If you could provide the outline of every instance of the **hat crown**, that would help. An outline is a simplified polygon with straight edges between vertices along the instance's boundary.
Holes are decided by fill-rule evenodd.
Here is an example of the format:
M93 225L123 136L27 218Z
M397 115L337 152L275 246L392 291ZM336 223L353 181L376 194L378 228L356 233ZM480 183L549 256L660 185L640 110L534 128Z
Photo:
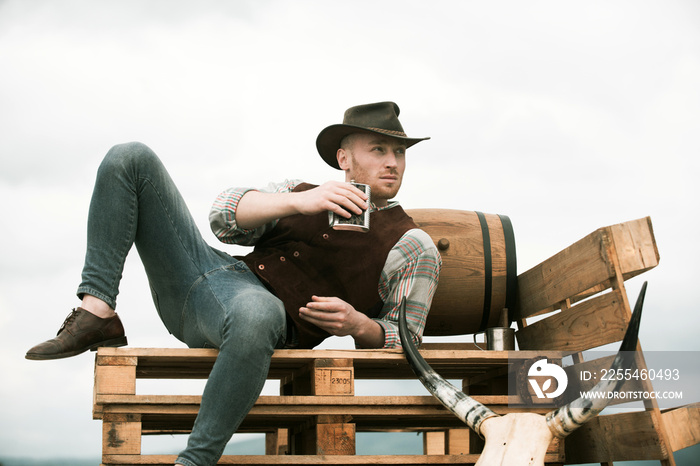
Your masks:
M405 137L406 135L398 118L400 110L397 104L393 102L381 102L369 104L361 105L349 108L344 115L343 124L369 129Z
M381 134L400 139L405 144L407 148L423 140L429 139L429 137L417 138L408 138L398 118L400 111L398 105L393 102L379 102L352 107L345 111L343 123L328 126L319 133L316 142L317 149L323 160L335 169L340 169L336 156L343 138L353 133L366 132Z

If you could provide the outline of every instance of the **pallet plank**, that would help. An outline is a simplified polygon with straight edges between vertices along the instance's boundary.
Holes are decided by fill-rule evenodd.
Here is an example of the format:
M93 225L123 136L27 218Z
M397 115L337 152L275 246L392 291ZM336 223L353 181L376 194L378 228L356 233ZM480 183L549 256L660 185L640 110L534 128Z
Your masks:
M269 379L280 379L296 372L308 371L315 361L323 359L343 359L352 361L355 379L414 379L415 375L411 370L402 351L398 349L379 349L377 350L276 350L272 357ZM160 348L99 348L97 356L98 360L105 356L117 355L121 352L138 358L135 377L139 379L164 379L207 378L219 352L214 349ZM489 370L498 365L506 366L519 359L525 360L542 354L534 351L485 351L474 349L472 345L456 345L450 350L441 345L436 346L426 345L428 349L420 350L421 354L436 371L448 378L458 378ZM555 352L551 352L551 358L561 357Z
M613 225L610 228L615 245L621 270L625 280L649 270L655 267L659 264L660 257L653 230L650 217L641 218L641 219Z
M598 416L574 432L565 439L565 451L567 463L599 463L613 461L652 460L661 460L668 457L668 453L661 444L649 411L639 411Z
M623 305L614 293L610 292L596 297L522 328L516 332L519 348L530 350L540 349L545 350L573 351L577 352L619 341L623 338L627 327L627 320Z
M609 286L608 282L615 274L611 260L607 256L606 242L614 242L621 273L625 280L651 269L659 264L659 255L654 236L650 218L646 217L599 229L534 267L518 276L519 309L515 316L515 320L529 317L558 304L568 298L590 294L591 290L598 292Z
M516 314L516 319L522 319L530 316L540 311L587 290L607 280L615 274L610 262L607 258L604 246L604 230L600 229L590 234L536 266L518 276L519 307Z
M672 450L675 451L700 443L700 402L662 412L662 417L664 425L667 430Z
M282 465L328 465L345 466L368 465L413 465L418 466L440 464L448 465L457 464L473 464L478 460L479 454L469 454L465 455L314 455L224 455L217 464L238 464L251 466ZM176 455L104 455L102 466L119 465L148 465L157 466L166 465L171 466L176 459ZM561 464L555 455L548 455L544 458L547 464Z

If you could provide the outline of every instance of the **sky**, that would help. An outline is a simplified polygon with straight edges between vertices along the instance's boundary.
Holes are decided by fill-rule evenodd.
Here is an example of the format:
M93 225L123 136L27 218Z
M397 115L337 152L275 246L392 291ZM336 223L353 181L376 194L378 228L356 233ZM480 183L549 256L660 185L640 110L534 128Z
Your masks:
M661 259L658 267L626 283L632 301L645 280L649 282L640 339L646 351L699 351L697 299L700 256L697 246L700 152L700 2L690 1L375 1L57 0L0 0L0 275L0 454L45 457L100 454L101 425L91 419L93 354L57 361L25 361L26 349L53 336L78 300L75 296L84 257L86 217L97 165L112 145L136 140L148 144L163 159L209 243L233 254L243 250L218 243L208 228L207 213L217 193L231 186L263 187L270 181L298 178L317 184L341 176L321 161L315 149L316 136L325 126L341 122L344 109L358 104L389 100L399 103L403 126L411 137L432 137L408 150L408 167L399 200L405 208L449 208L509 215L515 231L519 274L598 228L650 215ZM133 347L183 347L159 322L137 254L133 251L127 261L117 307ZM349 347L348 339L330 339L325 347Z

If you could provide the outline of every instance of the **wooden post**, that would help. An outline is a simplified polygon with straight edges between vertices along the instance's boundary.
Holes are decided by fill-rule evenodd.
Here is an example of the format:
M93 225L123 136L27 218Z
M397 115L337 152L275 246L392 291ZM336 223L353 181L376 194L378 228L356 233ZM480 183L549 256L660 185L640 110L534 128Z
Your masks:
M465 455L470 453L470 442L471 430L467 428L462 428L458 429L451 429L447 431L446 453L452 455Z
M312 390L314 395L321 396L345 395L354 396L354 374L353 361L350 359L316 359L314 363L312 382L313 384Z
M103 417L103 455L140 455L141 451L141 414L114 414L106 413Z
M356 455L356 437L355 424L347 422L352 419L348 416L317 416L315 429L316 437L315 455Z
M631 320L632 310L625 287L623 272L618 253L618 247L622 249L630 247L623 239L624 235L618 233L617 239L623 243L619 247L616 243L616 232L612 227L604 237L604 242L609 259L614 268L614 277L612 283L612 288L618 295L624 304L627 320ZM663 451L668 452L668 457L661 460L662 466L677 466L672 451L670 448L670 443L656 398L651 399L643 401L645 408L650 411L651 419L653 424ZM640 342L638 340L636 350L636 356L635 360L636 366L639 370L646 370L647 368ZM653 386L650 380L642 380L642 385L646 391L653 391Z
M136 385L136 373L137 357L114 357L102 356L98 354L95 361L95 365L93 398L93 419L100 419L102 416L102 407L95 402L98 395L124 394L135 395Z
M279 428L272 432L267 432L265 436L265 455L285 455L290 454L289 435L289 430L286 428Z
M423 449L425 455L442 455L446 454L446 431L428 431L424 433L423 440Z
M123 357L101 356L98 353L95 363L93 418L98 419L102 418L103 440L102 455L139 455L141 451L141 437L142 431L140 414L119 414L103 413L102 408L96 401L98 395L135 395L136 387L136 373L137 357Z
M356 436L355 425L351 423L351 416L317 416L315 430L315 453L329 455L354 455L356 451ZM317 396L332 396L337 395L354 396L354 368L352 359L316 359L314 363L312 381L313 394Z
M356 451L356 428L350 416L316 416L309 425L297 432L291 434L290 448L292 454L354 455ZM290 379L282 381L282 394L287 395L338 396L354 396L354 368L352 359L328 359L320 358L314 360L307 371L295 374Z

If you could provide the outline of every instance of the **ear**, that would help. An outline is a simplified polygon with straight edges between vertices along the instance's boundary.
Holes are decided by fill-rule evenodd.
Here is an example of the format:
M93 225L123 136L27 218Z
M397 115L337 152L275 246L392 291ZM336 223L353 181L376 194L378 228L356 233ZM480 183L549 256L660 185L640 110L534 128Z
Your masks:
M342 148L339 148L336 155L338 163L338 164L341 170L346 171L350 168L349 159L348 161L349 156L349 152Z

